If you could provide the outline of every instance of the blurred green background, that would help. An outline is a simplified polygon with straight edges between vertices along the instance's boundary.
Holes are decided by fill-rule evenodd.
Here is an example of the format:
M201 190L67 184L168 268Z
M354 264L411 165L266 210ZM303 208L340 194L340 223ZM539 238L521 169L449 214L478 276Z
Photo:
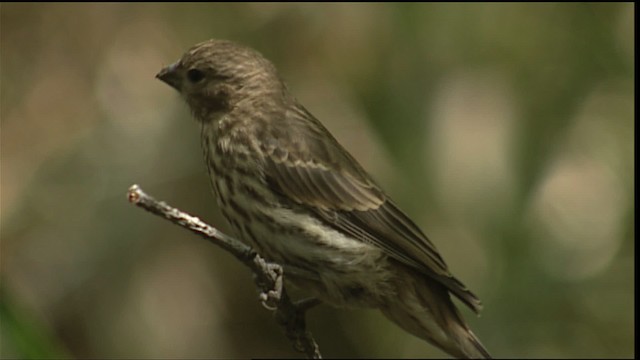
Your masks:
M175 91L153 78L160 68L178 59L189 46L210 38L226 38L252 46L274 62L298 99L327 126L436 243L453 272L481 297L486 307L479 319L464 308L464 315L493 356L522 358L545 357L626 358L634 356L634 38L634 7L633 3L585 4L11 4L0 5L1 43L1 218L0 327L2 358L203 358L297 357L270 313L259 305L251 274L226 253L182 229L127 204L125 193L134 182L151 194L227 230L211 196L199 145L198 128ZM397 328L374 310L342 310L321 306L310 313L308 322L325 357L441 357L445 354Z

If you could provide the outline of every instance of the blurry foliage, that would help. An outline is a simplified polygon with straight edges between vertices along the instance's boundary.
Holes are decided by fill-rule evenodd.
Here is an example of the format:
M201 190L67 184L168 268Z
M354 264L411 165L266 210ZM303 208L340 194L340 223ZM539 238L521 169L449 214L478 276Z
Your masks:
M198 128L175 93L154 79L155 73L197 42L213 37L232 39L257 48L277 65L293 92L372 173L435 242L454 272L482 298L486 307L480 319L465 311L474 331L496 357L632 357L634 353L634 156L634 3L437 4L4 4L0 5L1 248L0 329L2 358L98 358L297 357L268 312L259 306L250 274L226 254L176 227L131 207L123 197L129 185L137 182L154 195L227 230L211 198L199 147ZM401 331L373 310L338 310L323 306L311 312L309 323L326 357L442 357L440 351Z

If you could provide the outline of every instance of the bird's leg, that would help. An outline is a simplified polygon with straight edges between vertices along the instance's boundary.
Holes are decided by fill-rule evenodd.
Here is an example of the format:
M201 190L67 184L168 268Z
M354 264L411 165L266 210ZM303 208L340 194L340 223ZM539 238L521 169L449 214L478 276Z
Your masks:
M293 302L289 297L283 285L283 269L280 265L268 262L256 254L251 253L253 266L262 270L258 272L254 272L254 280L257 286L260 291L259 298L264 307L275 312L275 317L278 324L284 328L286 336L291 340L295 349L306 354L309 358L318 359L321 357L317 344L310 333L306 329L306 311L322 302L315 298L309 298Z
M253 263L264 270L262 273L268 273L268 279L255 273L253 275L255 283L260 290L259 299L263 306L269 310L275 311L277 308L283 293L283 273L285 272L295 277L302 277L308 279L316 279L318 275L310 271L290 266L286 266L284 270L282 266L278 264L268 262L253 252ZM303 313L322 302L320 300L313 298L307 298L292 303L296 310Z
M258 297L263 306L269 310L275 311L277 308L283 293L283 271L281 266L277 264L267 262L259 256L253 259L258 265L263 268L268 275L267 279L254 273L254 280L260 292Z

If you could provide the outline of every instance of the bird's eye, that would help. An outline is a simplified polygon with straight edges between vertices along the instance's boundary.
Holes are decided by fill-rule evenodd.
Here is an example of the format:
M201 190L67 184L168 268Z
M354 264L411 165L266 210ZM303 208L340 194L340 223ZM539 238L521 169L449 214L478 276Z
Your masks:
M189 69L187 73L187 77L191 83L196 83L202 80L205 76L204 72L201 71L197 69Z

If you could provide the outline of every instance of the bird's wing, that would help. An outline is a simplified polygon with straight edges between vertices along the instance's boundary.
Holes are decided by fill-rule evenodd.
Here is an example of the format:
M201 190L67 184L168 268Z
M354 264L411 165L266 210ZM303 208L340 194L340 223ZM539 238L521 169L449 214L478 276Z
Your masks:
M406 214L398 208L383 192L363 169L313 116L299 105L287 113L287 131L268 134L264 140L267 166L265 175L273 189L282 195L313 210L318 216L333 227L357 239L380 247L391 257L416 269L439 281L468 306L477 313L481 308L480 300L448 271L447 266L433 244Z

